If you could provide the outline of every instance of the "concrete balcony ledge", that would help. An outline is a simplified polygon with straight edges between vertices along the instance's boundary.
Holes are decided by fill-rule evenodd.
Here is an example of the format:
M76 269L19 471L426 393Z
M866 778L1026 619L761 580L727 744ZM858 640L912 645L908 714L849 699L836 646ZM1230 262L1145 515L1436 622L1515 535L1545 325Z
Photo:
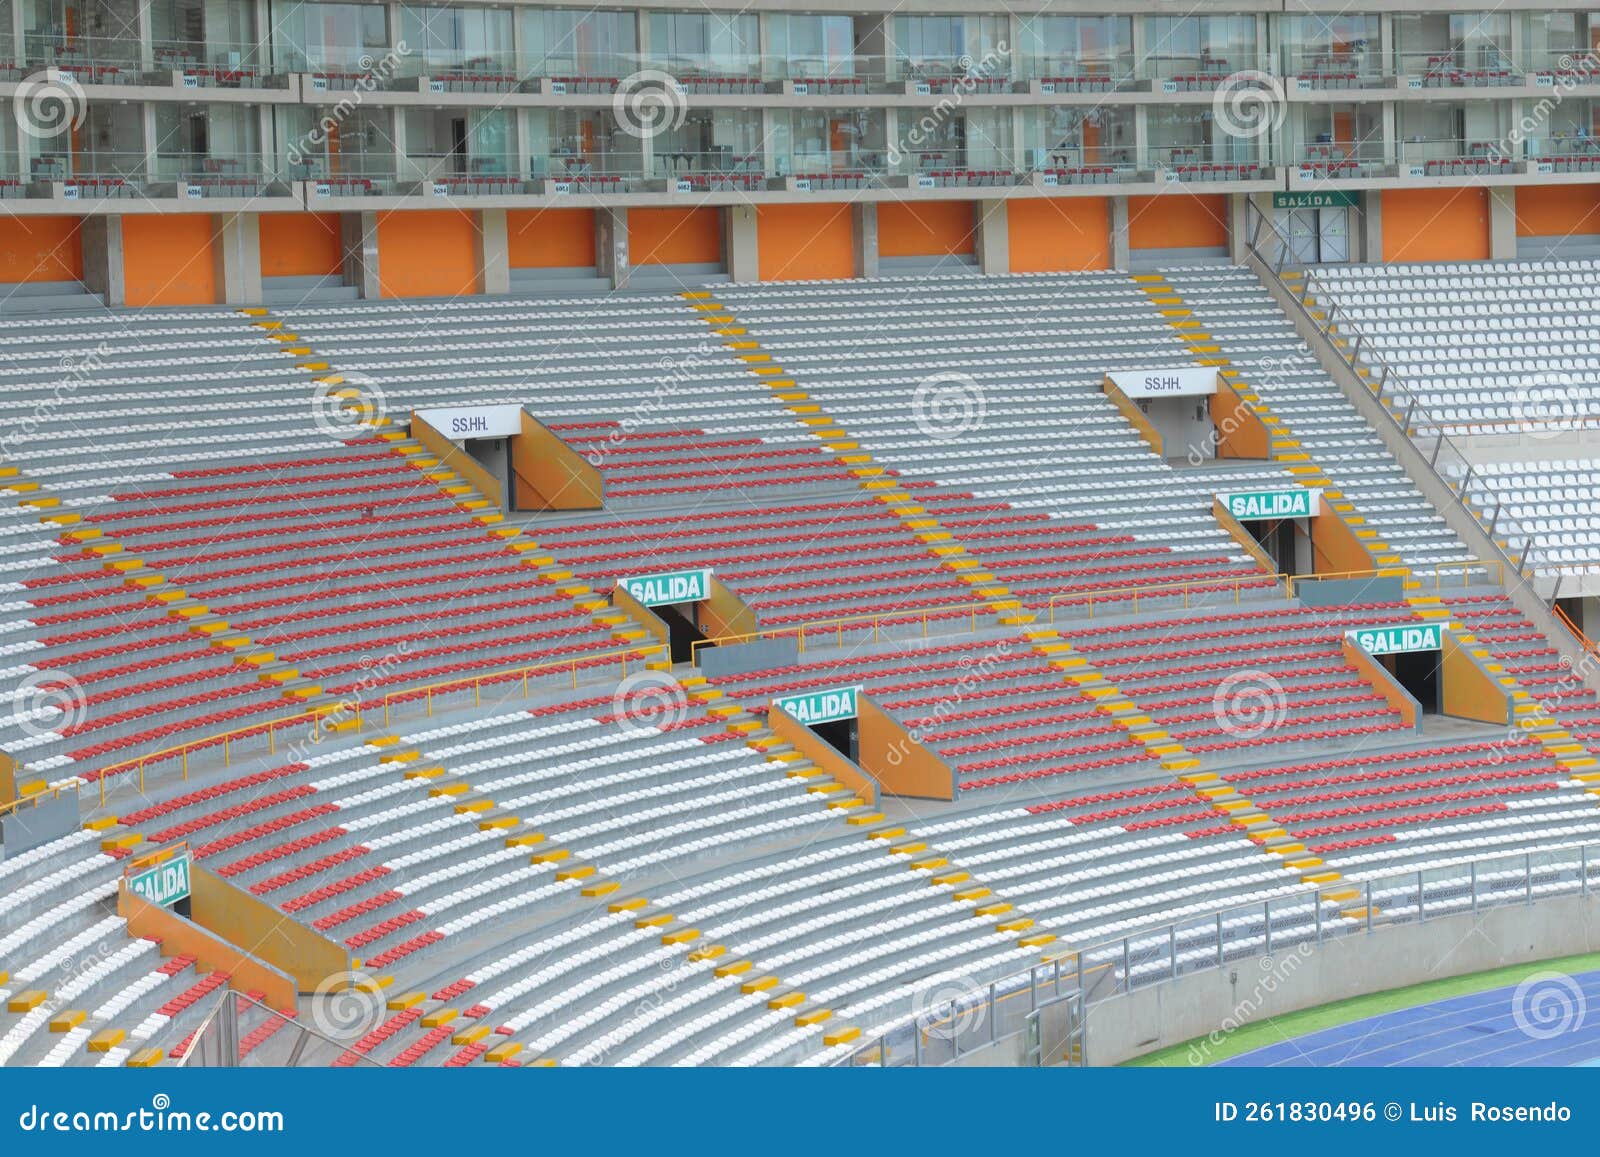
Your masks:
M1510 186L1524 184L1594 184L1600 177L1600 171L1555 172L1553 167L1529 160L1511 162L1498 171L1468 170L1461 173L1429 173L1423 164L1387 164L1381 171L1361 176L1335 177L1309 173L1299 168L1288 169L1288 189L1293 190L1341 189L1354 190L1394 188L1438 188L1463 186Z
M268 104L293 104L302 102L297 76L278 77L283 83L277 86L238 86L217 82L216 73L228 71L212 68L191 70L167 69L143 73L130 71L126 81L107 82L88 80L79 70L53 67L36 70L43 83L70 83L78 86L90 101L138 102L142 101ZM27 81L0 81L0 98L11 100Z

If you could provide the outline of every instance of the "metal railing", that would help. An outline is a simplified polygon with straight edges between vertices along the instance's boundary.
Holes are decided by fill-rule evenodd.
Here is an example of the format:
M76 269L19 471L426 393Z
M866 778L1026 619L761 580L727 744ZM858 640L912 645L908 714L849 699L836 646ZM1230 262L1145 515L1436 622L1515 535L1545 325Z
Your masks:
M1403 168L1420 166L1430 175L1467 175L1507 170L1522 159L1520 142L1514 145L1514 152L1508 152L1500 141L1453 139L1406 139L1402 137L1395 142L1397 161Z
M964 616L968 619L967 634L979 631L979 616L998 614L995 602L975 602L933 607L866 613L697 640L691 644L691 662L697 665L702 648L793 637L797 639L800 653L805 653L811 640L832 635L834 646L842 647L846 632L870 632L874 643L881 641L883 629L893 623L919 623L922 638L929 638L929 623L941 620L958 620ZM994 628L998 625L992 621L982 624L986 628Z
M1583 630L1568 614L1560 605L1553 605L1552 609L1557 619L1573 636L1579 644L1586 655L1600 657L1600 646L1590 639Z
M481 706L483 687L495 684L520 683L522 699L528 699L530 676L566 671L570 676L570 685L574 690L580 686L579 671L615 661L620 662L620 676L627 678L630 659L642 664L660 660L669 653L666 644L654 643L596 655L576 656L569 659L513 668L481 675L444 681L387 693L382 698L384 726L389 724L392 705L422 699L425 703L425 715L432 717L434 698L450 694L460 694L471 688L474 707Z
M1346 367L1363 378L1392 426L1428 455L1429 466L1454 496L1462 511L1481 525L1503 564L1502 577L1509 571L1524 581L1537 572L1537 536L1516 523L1497 498L1494 509L1487 517L1473 503L1471 485L1476 468L1446 434L1447 424L1434 418L1419 396L1366 337L1341 303L1322 293L1317 299L1315 311L1304 302L1305 295L1313 292L1314 267L1293 261L1293 244L1270 217L1251 208L1256 220L1247 240L1248 249L1275 278L1301 315L1324 337ZM1294 265L1304 281L1297 287L1284 280L1285 268ZM1513 557L1512 546L1521 537L1522 550ZM1263 231L1270 236L1264 250ZM1431 441L1431 454L1425 447Z
M960 995L896 1019L830 1063L836 1066L945 1064L1014 1033L1023 996L1031 1008L1058 992L1079 994L1086 1008L1127 993L1254 958L1272 959L1252 974L1280 985L1316 947L1328 941L1421 924L1447 916L1476 915L1490 909L1570 896L1588 900L1599 894L1589 879L1600 872L1600 844L1571 844L1492 857L1465 857L1402 872L1377 872L1363 880L1341 880L1311 888L1296 888L1251 904L1225 907L1178 920L1154 922L1126 935L1064 951L1026 970L951 985ZM950 1025L940 1043L930 1049L930 1030ZM1088 1063L1093 1041L1087 1038L1075 1063Z
M1110 602L1125 604L1129 613L1137 614L1140 600L1181 598L1184 610L1191 608L1193 597L1232 591L1234 605L1241 604L1244 589L1254 589L1290 598L1289 585L1293 577L1282 573L1260 573L1228 579L1200 579L1109 587L1085 592L1071 592L1051 596L1048 606L1048 622L1055 626L1057 605L1085 607L1089 619L1094 618L1096 601L1104 604Z
M221 746L223 766L231 766L234 746L246 740L266 736L268 754L277 754L279 734L285 729L311 727L304 739L312 745L320 743L330 715L334 724L352 720L354 731L363 727L369 703L381 702L384 727L389 725L393 706L418 699L424 700L424 715L432 717L435 698L472 691L474 707L481 706L484 686L520 683L522 699L528 698L532 677L559 672L570 675L570 687L580 687L579 671L619 661L621 675L626 678L630 661L647 662L660 659L667 649L661 644L648 644L619 650L518 667L412 687L383 694L381 700L358 697L321 705L287 716L218 733L103 766L96 770L100 806L106 806L106 780L129 771L137 772L139 791L144 794L148 765L178 760L183 782L189 779L189 755L202 750Z
M302 1065L307 1047L315 1043L326 1045L339 1056L349 1056L354 1064L382 1069L382 1063L349 1047L309 1024L302 1018L286 1016L248 995L226 988L215 1005L192 1034L187 1048L177 1067L208 1067L231 1068L259 1064L239 1055L241 1043L240 1020L251 1008L284 1022L273 1037L293 1040L288 1056L273 1066L292 1068ZM377 1008L382 1008L382 995L374 994L371 998ZM349 999L341 993L332 999ZM326 1065L327 1061L313 1061L317 1064Z
M1504 565L1501 561L1470 559L1434 563L1405 568L1413 579L1418 579L1431 569L1433 575L1432 590L1438 591L1447 589L1444 576L1451 572L1460 572L1460 588L1469 589L1474 574L1482 574L1491 585L1504 585ZM1333 580L1344 580L1377 577L1383 574L1382 570L1371 569L1356 571L1320 573L1289 577L1291 597L1296 588L1310 582Z

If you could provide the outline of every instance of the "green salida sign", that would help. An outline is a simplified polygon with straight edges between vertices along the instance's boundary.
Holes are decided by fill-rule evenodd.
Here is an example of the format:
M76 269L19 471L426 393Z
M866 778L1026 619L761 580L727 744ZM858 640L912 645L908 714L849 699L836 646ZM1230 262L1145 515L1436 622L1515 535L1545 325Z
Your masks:
M632 597L647 606L653 606L706 600L710 595L712 570L706 568L623 578L617 583Z
M856 718L861 685L813 691L795 695L775 698L771 705L782 709L799 722L808 725L812 725Z
M1373 656L1442 650L1443 624L1438 623L1410 624L1358 629L1347 633L1364 650Z
M1252 520L1314 517L1320 513L1319 490L1299 486L1280 489L1224 493L1217 496L1231 515L1237 519L1247 521Z
M129 889L150 903L166 907L190 896L191 878L191 855L187 848L168 859L131 873L128 878Z

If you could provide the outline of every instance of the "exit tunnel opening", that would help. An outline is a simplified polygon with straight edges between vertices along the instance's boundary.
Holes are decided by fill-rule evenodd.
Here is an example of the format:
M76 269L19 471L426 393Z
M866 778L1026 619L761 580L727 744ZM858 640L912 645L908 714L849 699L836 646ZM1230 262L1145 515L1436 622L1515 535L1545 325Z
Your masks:
M668 644L671 661L675 663L686 662L693 660L696 645L705 641L706 637L695 621L695 602L658 605L652 609L666 625L669 633Z
M1413 651L1386 656L1381 661L1402 687L1417 700L1424 715L1436 715L1442 712L1442 654L1438 651Z
M859 750L859 732L858 721L855 717L810 725L812 731L852 762L857 762Z

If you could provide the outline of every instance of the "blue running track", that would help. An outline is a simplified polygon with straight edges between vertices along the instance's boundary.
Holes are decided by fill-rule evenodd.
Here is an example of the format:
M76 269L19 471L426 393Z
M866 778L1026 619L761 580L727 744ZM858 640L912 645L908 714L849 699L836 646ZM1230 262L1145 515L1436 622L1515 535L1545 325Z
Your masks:
M1218 1062L1222 1066L1246 1067L1527 1066L1600 1066L1600 970L1568 977L1549 974L1515 985L1387 1013L1270 1045Z

